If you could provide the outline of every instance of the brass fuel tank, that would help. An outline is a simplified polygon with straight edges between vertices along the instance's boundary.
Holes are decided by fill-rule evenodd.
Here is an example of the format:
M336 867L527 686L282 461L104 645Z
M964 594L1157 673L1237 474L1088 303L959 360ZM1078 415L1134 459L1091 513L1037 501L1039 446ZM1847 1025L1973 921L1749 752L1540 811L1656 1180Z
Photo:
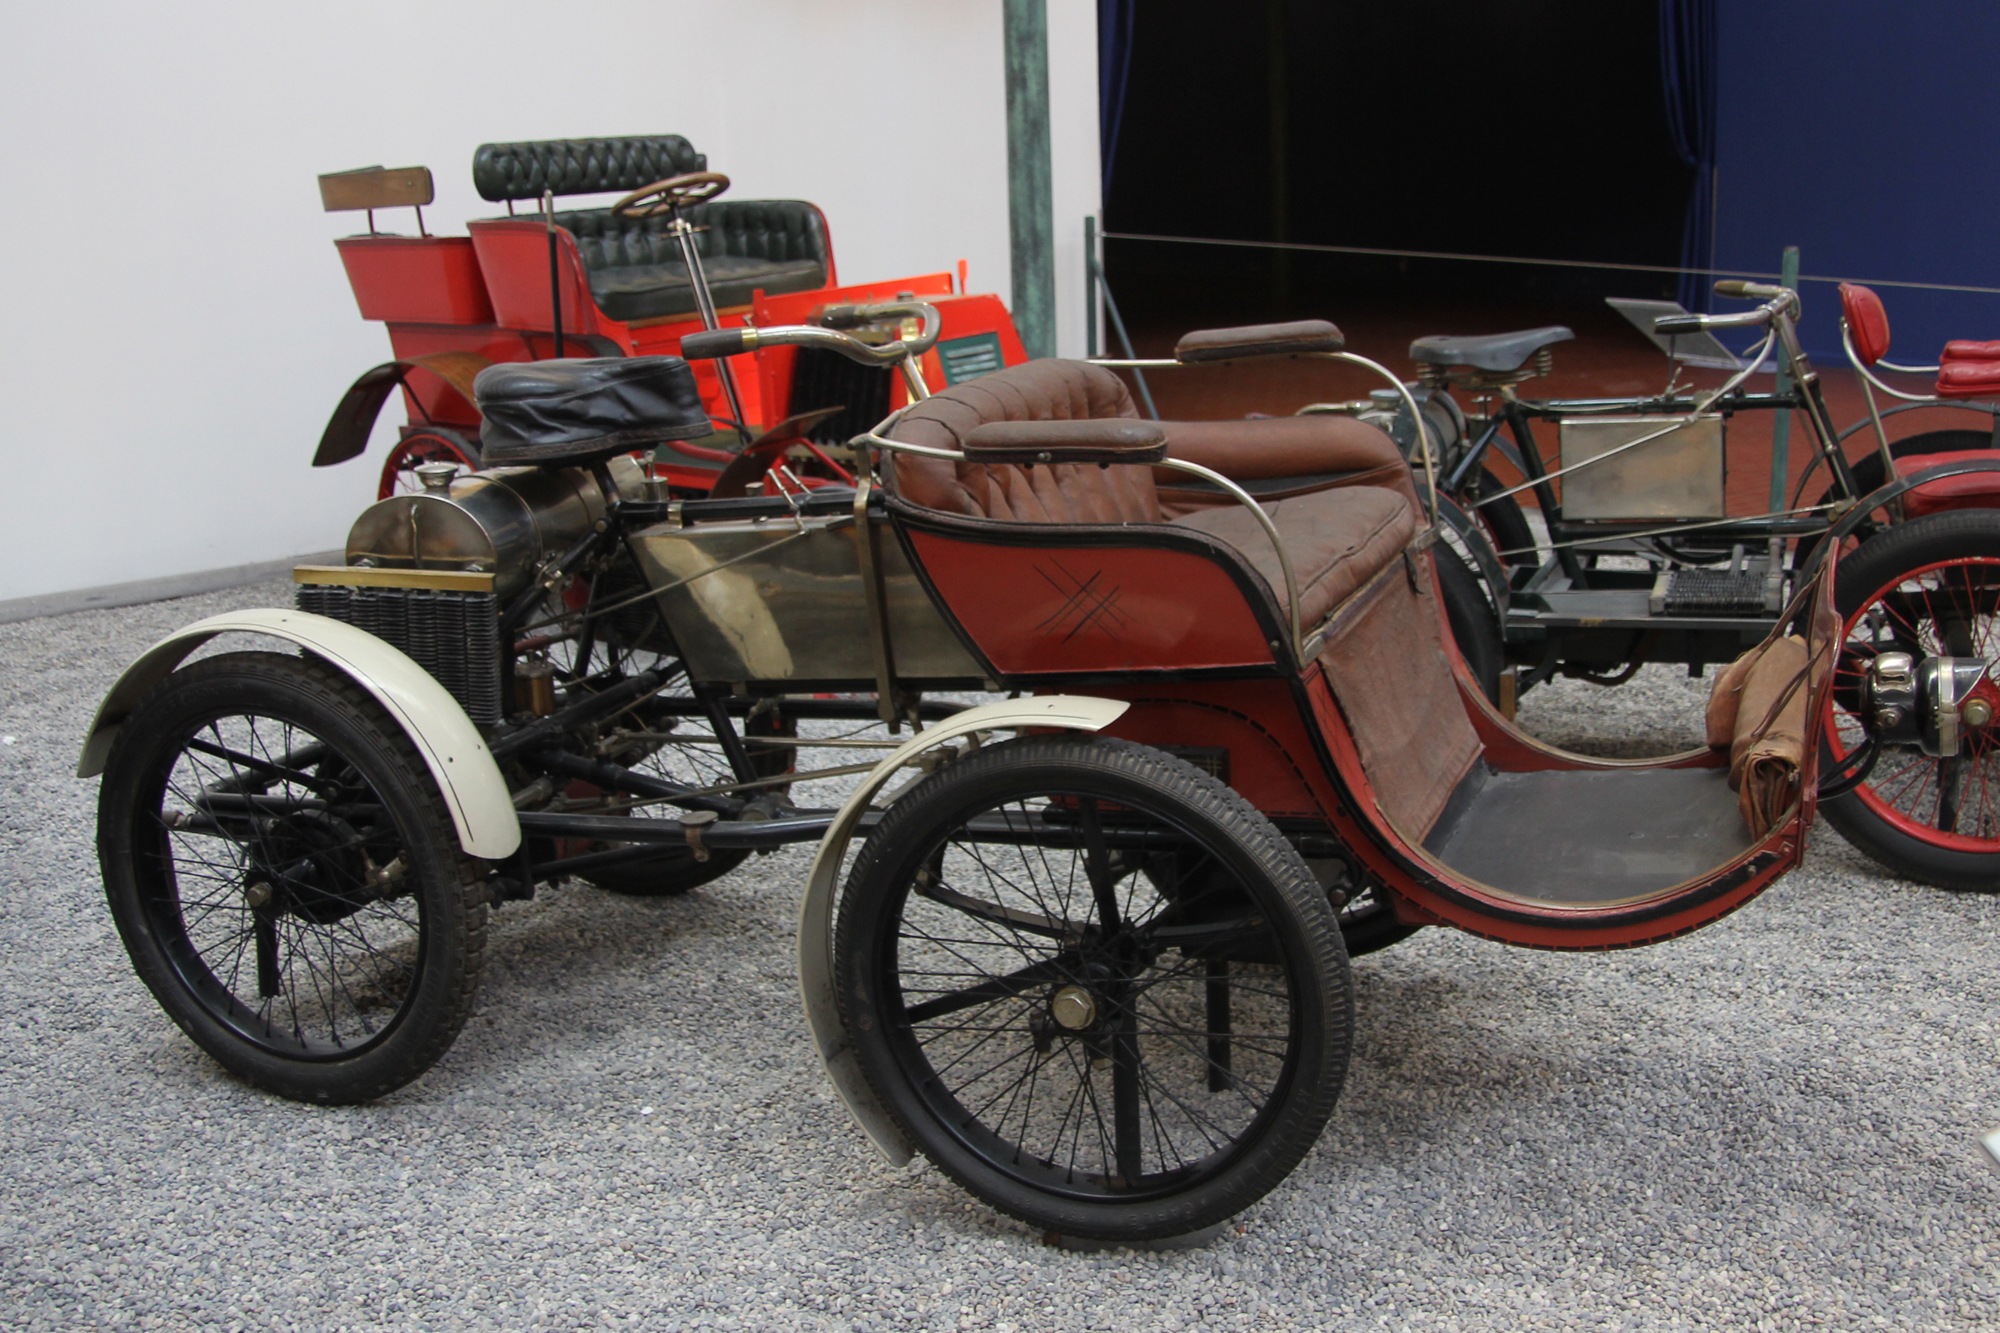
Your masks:
M536 567L549 553L560 553L588 531L606 512L605 496L586 468L501 468L453 477L427 476L425 492L390 497L366 509L351 527L346 546L346 564L370 563L376 567L474 571L494 574L494 591L503 603L527 586ZM610 460L609 471L623 499L643 499L643 470L633 458L622 455Z

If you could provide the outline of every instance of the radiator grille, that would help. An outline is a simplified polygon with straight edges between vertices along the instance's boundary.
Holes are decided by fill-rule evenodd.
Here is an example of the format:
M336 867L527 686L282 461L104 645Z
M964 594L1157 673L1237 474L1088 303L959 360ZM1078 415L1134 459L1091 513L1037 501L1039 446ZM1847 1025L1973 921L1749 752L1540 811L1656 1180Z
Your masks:
M810 430L809 439L820 444L841 444L878 423L888 413L893 373L892 368L859 365L828 349L800 348L795 359L787 415L797 415L821 408L839 406L847 409Z
M297 590L298 610L328 617L363 629L404 652L444 685L475 723L490 725L501 720L501 689L497 599L490 593L300 584Z

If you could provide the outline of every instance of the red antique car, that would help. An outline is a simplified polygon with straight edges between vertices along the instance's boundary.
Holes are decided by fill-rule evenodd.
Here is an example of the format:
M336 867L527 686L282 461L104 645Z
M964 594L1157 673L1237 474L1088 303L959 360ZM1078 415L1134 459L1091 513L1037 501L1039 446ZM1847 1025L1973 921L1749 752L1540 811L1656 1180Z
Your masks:
M997 296L964 292L965 269L842 286L824 213L808 201L719 198L729 183L680 135L483 144L474 155L473 180L482 198L507 205L508 216L469 221L466 236L430 236L420 213L434 193L427 168L369 168L320 178L328 210L368 210L371 230L335 241L363 317L385 323L395 359L364 372L340 401L313 461L323 467L360 455L384 401L400 388L409 418L381 469L380 496L416 489L414 468L429 460L476 468L482 459L472 379L490 363L556 358L673 354L685 334L707 328L801 324L827 308L918 299L937 306L944 333L920 370L938 388L1026 358L1010 317ZM785 347L696 365L697 384L718 429L708 439L678 442L655 455L655 474L692 493L705 493L750 438L794 418L823 414L803 426L795 452L818 455L803 481L850 479L827 452L905 401L905 389L886 367L859 367L827 350ZM375 209L414 205L418 236L376 232ZM558 198L627 191L609 206L556 210ZM880 342L886 327L862 334Z

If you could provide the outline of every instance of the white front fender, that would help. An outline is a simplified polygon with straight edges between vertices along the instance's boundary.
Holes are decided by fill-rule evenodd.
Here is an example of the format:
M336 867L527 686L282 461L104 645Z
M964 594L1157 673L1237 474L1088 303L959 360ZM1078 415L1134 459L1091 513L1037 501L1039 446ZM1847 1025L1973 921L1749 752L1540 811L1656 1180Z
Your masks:
M1010 700L971 708L922 731L879 763L848 799L821 840L801 906L798 941L801 995L819 1054L834 1087L859 1125L896 1166L910 1161L914 1150L869 1089L840 1022L834 979L833 941L838 879L851 835L876 794L900 770L924 752L972 732L1037 728L1098 731L1128 710L1127 702L1086 697L1053 695Z
M475 726L445 687L409 657L380 638L343 622L295 610L256 609L219 614L191 624L151 647L128 667L101 704L82 752L77 777L90 777L102 772L116 732L152 689L198 647L222 633L243 632L289 640L326 660L370 692L402 728L423 757L446 802L466 854L496 861L512 855L521 843L520 829L507 784Z

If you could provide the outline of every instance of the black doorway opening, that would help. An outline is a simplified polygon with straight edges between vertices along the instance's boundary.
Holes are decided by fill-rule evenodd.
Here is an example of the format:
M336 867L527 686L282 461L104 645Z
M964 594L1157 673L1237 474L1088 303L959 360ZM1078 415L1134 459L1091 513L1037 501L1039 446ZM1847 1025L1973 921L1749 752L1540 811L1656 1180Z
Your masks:
M1189 0L1148 0L1136 5L1126 94L1104 212L1106 231L1665 265L1677 264L1692 172L1672 150L1662 98L1657 5L1651 0L1591 4L1576 0L1444 0L1440 2L1257 0L1225 6ZM1604 328L1604 295L1674 296L1672 275L1227 248L1112 239L1105 243L1106 275L1136 332L1321 315L1344 325L1394 310L1402 321L1435 311L1439 332L1473 332L1540 321Z

